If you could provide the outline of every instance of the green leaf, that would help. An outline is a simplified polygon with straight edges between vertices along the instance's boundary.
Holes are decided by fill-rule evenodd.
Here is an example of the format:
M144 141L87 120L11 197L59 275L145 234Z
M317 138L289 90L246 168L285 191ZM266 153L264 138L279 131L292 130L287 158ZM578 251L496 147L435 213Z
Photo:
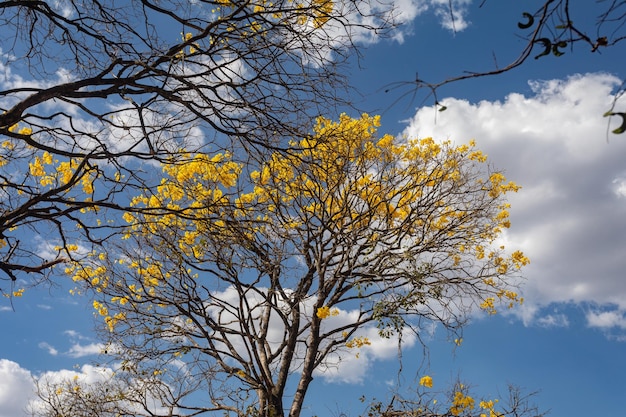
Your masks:
M552 51L555 56L561 56L565 53L561 51L560 52L559 48L563 48L567 46L567 42L563 41L561 41L552 45Z
M564 23L560 25L555 26L555 29L560 29L562 30L567 29L572 26L572 22L570 21L566 22L568 23Z
M615 134L620 134L626 132L626 112L615 112L608 115L613 116L620 116L622 119L622 124L617 128L611 131ZM606 112L605 115L607 114Z

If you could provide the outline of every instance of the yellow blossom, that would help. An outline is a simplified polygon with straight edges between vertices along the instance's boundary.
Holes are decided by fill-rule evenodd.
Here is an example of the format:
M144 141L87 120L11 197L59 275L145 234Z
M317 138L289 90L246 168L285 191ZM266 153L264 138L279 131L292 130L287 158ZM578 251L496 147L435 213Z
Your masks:
M331 309L331 308L327 306L324 306L317 309L316 316L321 319L325 319L331 316L336 316L339 314L339 310L335 308Z
M32 133L32 129L28 127L24 127L20 129L18 133L22 135L31 135Z
M346 342L346 347L351 348L362 348L362 347L367 345L371 345L371 344L370 340L366 337L360 336L359 337L355 337L355 338Z
M419 383L422 386L424 386L428 388L432 388L433 386L433 382L432 377L426 375L422 377L421 376Z
M43 166L42 161L39 157L36 157L34 161L35 162L29 163L29 170L31 175L39 177L45 175L45 171Z
M53 163L53 159L52 155L48 152L47 151L43 153L42 158L43 163L48 165Z
M498 312L495 308L495 298L493 297L488 297L480 304L480 308L486 311L490 314L495 314Z
M460 391L456 391L453 398L452 405L450 409L450 413L454 416L458 416L465 411L471 411L474 407L475 401L472 397L467 395Z

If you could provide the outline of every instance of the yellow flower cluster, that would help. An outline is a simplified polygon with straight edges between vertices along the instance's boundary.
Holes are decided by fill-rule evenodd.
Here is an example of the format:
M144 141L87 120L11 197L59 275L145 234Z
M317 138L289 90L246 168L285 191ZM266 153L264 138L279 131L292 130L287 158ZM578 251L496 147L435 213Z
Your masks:
M351 348L362 348L362 347L367 345L371 345L371 344L370 340L366 337L362 336L358 336L346 342L346 347Z
M516 184L512 181L506 183L506 179L502 173L497 172L490 175L489 181L491 182L490 196L496 197L505 192L514 191L512 192L517 192L521 187Z
M313 8L314 14L313 25L315 28L319 28L326 24L329 20L333 12L334 4L332 0L313 0Z
M480 308L486 311L490 314L495 314L497 313L497 309L495 307L495 298L493 297L488 297L480 304Z
M43 152L42 156L36 156L34 160L29 163L29 172L32 177L39 178L39 182L41 186L54 186L65 185L73 181L78 182L76 177L76 170L80 165L79 160L75 159L68 161L60 162L53 158L51 154L47 152ZM98 176L97 171L97 167L88 168L80 174L80 183L82 186L82 190L85 194L90 195L94 193L94 182ZM47 166L52 167L53 171L48 173ZM51 166L56 165L56 167Z
M126 316L124 312L119 312L113 316L106 316L104 319L106 324L107 324L109 331L113 332L115 325L121 321L125 320Z
M30 136L32 133L32 128L28 127L19 127L19 123L18 125L17 123L11 126L10 126L8 130L12 133L16 133L16 132L20 135Z
M501 413L496 412L495 408L495 404L498 403L498 400L490 400L488 401L482 401L479 403L479 407L484 410L488 412L488 414L485 412L480 414L480 417L501 417L504 415Z
M428 388L432 388L433 386L433 381L431 376L426 375L422 377L421 376L419 383L420 385Z
M327 306L323 306L323 307L318 308L316 312L316 316L320 319L325 319L332 316L336 316L339 315L339 310L336 308L331 308Z
M22 297L25 290L24 288L20 288L10 293L4 293L3 296L7 298L10 298L11 296L16 297Z
M107 325L108 329L112 332L116 324L126 318L125 312L119 312L114 315L113 316L109 315L109 311L107 307L103 304L96 300L93 300L93 307L99 315L104 317L104 320Z
M189 46L188 54L189 53L190 55L195 53L199 49L199 45L196 43L194 43ZM181 33L183 42L187 42L191 40L192 37L193 39L193 34L189 32L185 33ZM180 50L176 55L177 60L178 59L183 59L185 56L185 52L184 50Z
M485 279L484 282L488 288L495 290L495 296L490 296L485 298L480 305L480 308L491 314L497 314L496 303L506 303L507 308L512 308L518 304L523 304L524 298L519 296L517 292L510 290L501 288L493 279Z
M108 316L108 310L106 306L105 306L101 303L95 300L93 302L93 308L102 316Z
M454 395L450 409L450 414L454 416L459 416L465 411L469 411L473 409L475 405L475 400L470 396L461 391L457 391Z

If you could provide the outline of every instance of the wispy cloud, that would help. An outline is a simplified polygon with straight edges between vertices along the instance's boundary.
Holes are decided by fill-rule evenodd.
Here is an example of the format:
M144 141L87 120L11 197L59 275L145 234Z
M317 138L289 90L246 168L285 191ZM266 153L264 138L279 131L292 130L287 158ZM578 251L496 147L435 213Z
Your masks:
M80 358L82 357L101 354L104 348L104 344L91 342L92 338L84 336L76 330L69 329L62 332L69 339L72 344L70 348L62 354L75 358Z
M50 355L55 356L58 354L58 350L49 344L45 342L42 342L38 344L38 347L42 349L47 350Z
M453 32L459 32L464 30L468 27L470 23L468 19L469 10L468 8L472 1L473 0L430 0L430 4L432 5L435 14L440 20L442 27Z
M550 314L537 318L536 321L537 325L541 327L551 328L554 327L568 327L570 323L568 317L564 314Z
M100 343L92 343L85 345L81 345L75 342L66 354L71 357L78 358L88 356L101 354L105 346Z
M69 329L64 331L63 330L63 334L70 338L74 340L89 340L90 338L86 336L84 336L77 331L75 330Z

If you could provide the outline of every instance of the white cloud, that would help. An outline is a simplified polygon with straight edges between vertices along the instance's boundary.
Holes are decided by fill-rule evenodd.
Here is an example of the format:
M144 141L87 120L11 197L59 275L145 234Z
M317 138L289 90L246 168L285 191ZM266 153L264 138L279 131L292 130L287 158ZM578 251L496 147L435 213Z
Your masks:
M13 417L26 415L29 409L40 407L41 403L36 398L35 378L40 383L48 382L52 383L76 379L81 385L88 386L110 379L113 374L112 369L95 367L90 365L84 365L78 370L69 370L49 371L39 375L34 375L28 370L21 367L18 363L5 359L0 359L0 417Z
M0 417L12 417L25 415L26 406L33 395L34 386L31 372L22 368L15 362L5 359L0 359Z
M63 334L68 338L71 345L69 349L62 354L74 358L79 358L87 356L102 354L105 348L105 344L91 342L92 338L84 336L76 331L71 329L63 331ZM42 347L43 345L50 346L46 343L42 343L38 346Z
M68 398L64 391L69 387L79 387L78 391L84 393L85 398L101 406L102 413L108 415L143 415L171 415L177 411L175 406L166 407L162 404L161 400L171 401L171 392L166 384L152 379L138 380L134 378L121 377L122 372L117 368L83 365L80 369L68 370L49 371L36 376L38 388L40 387L41 397L36 399L34 393L31 398L27 398L22 409L29 409L43 416L48 408L42 398L52 398L53 403L64 405L77 401L76 395L71 394ZM120 396L125 398L114 403L110 400L112 396ZM31 381L31 392L35 386ZM71 405L66 408L71 409Z
M344 346L339 346L327 356L326 360L316 369L315 376L323 378L328 382L359 383L365 378L374 361L392 359L397 357L398 350L398 338L393 336L388 338L384 338L380 336L377 328L373 325L366 325L356 331L350 338L367 338L371 344L360 347L348 348ZM228 325L232 325L235 334L228 341L243 355L247 347L241 338L237 335L239 319L229 312L220 308L216 305L207 306L207 312L215 318ZM338 314L327 318L322 321L322 332L328 332L334 329L338 329L358 321L360 315L358 310L344 310L337 308ZM285 336L283 321L273 314L269 321L269 329L266 339L270 344L272 348L278 350ZM219 300L227 305L239 305L240 296L232 286L222 292L212 294L214 300ZM258 314L255 310L261 310L264 301L260 294L249 292L247 296L247 306L253 314ZM312 318L314 298L303 301L301 309L303 324ZM297 347L292 364L292 369L296 372L301 364L305 354L304 342ZM402 348L410 348L416 343L417 339L414 333L407 331L402 334ZM258 292L264 292L266 288L257 288ZM289 311L290 307L285 303L285 311ZM302 337L306 339L306 332Z
M610 329L616 327L623 330L626 330L626 312L615 309L610 311L590 311L586 313L587 324L591 327L597 327L603 329Z
M58 350L49 344L45 342L42 342L38 344L38 347L42 349L47 350L50 355L55 356L58 354Z
M97 355L101 354L106 345L99 343L92 343L85 345L81 345L75 342L66 354L71 357L76 358L93 355Z
M113 369L95 366L86 364L86 365L81 366L79 370L70 370L64 369L56 371L49 371L38 376L38 380L42 381L44 380L53 383L58 383L70 380L75 380L83 384L89 385L104 381L111 378L114 372Z
M136 411L142 415L151 413L139 411L144 409L141 401L145 401L147 408L158 415L163 415L167 412L162 409L158 400L158 394L151 396L150 389L147 385L144 391L140 385L133 385L129 391L128 381L113 377L117 374L114 369L107 367L99 367L85 364L78 369L63 369L55 371L48 371L37 375L28 370L21 367L18 363L5 359L0 359L0 417L12 417L29 415L33 411L42 412L44 407L43 402L37 397L35 380L42 389L43 396L48 392L55 392L55 389L49 390L54 384L63 384L69 382L79 385L83 390L97 392L101 395L106 395L105 390L111 388L112 393L114 389L125 390L130 395L134 393L139 395L140 403L119 403L130 411ZM159 385L155 383L154 388L157 394ZM147 397L141 397L141 392L146 393Z
M84 339L85 337L81 335L80 334L79 332L69 329L71 330L66 330L62 333L71 338L80 339Z
M331 354L325 364L316 370L315 375L323 377L327 382L346 383L354 384L361 383L369 372L375 361L387 360L397 358L399 345L397 337L383 338L378 334L378 329L373 326L368 326L355 333L355 337L365 337L369 340L370 344L359 348L354 347L350 349L343 348ZM414 334L407 331L402 334L402 349L409 349L414 346L417 340ZM349 314L342 312L338 318L344 322L348 322ZM330 323L339 325L344 323Z
M430 0L430 3L434 9L435 15L440 18L442 27L453 32L459 32L464 30L468 27L470 23L467 19L467 16L469 12L468 7L472 2L472 0Z
M406 37L412 34L414 25L419 23L418 18L432 19L434 15L444 29L454 32L460 32L467 28L470 23L468 19L469 9L472 0L380 0L371 2L360 2L356 4L350 1L337 1L334 5L337 18L326 22L321 31L315 30L312 21L301 28L308 34L301 38L290 39L290 45L296 50L304 50L303 57L308 64L321 66L333 61L332 51L355 44L365 46L378 43L382 38L391 39L399 43L403 43ZM386 25L390 25L389 31L377 31L370 29Z
M404 133L412 138L430 136L465 143L474 138L479 148L487 153L493 166L504 170L508 178L523 186L520 192L510 197L512 227L504 236L507 246L524 250L531 260L531 265L524 270L526 303L519 312L527 323L540 316L540 309L553 303L569 302L602 305L612 304L626 311L626 281L622 278L626 266L626 221L626 202L622 192L626 169L626 137L613 135L606 141L607 119L602 116L610 107L614 98L611 94L621 80L608 74L596 73L572 76L568 79L531 82L532 95L510 94L502 101L472 103L454 98L441 100L449 109L438 115L433 107L419 109ZM566 318L545 316L542 324L564 324ZM597 316L591 316L590 326L598 326L601 322ZM610 130L621 121L612 120Z
M537 325L548 328L553 327L569 327L569 321L568 317L564 314L549 314L544 316L543 316L536 319Z

